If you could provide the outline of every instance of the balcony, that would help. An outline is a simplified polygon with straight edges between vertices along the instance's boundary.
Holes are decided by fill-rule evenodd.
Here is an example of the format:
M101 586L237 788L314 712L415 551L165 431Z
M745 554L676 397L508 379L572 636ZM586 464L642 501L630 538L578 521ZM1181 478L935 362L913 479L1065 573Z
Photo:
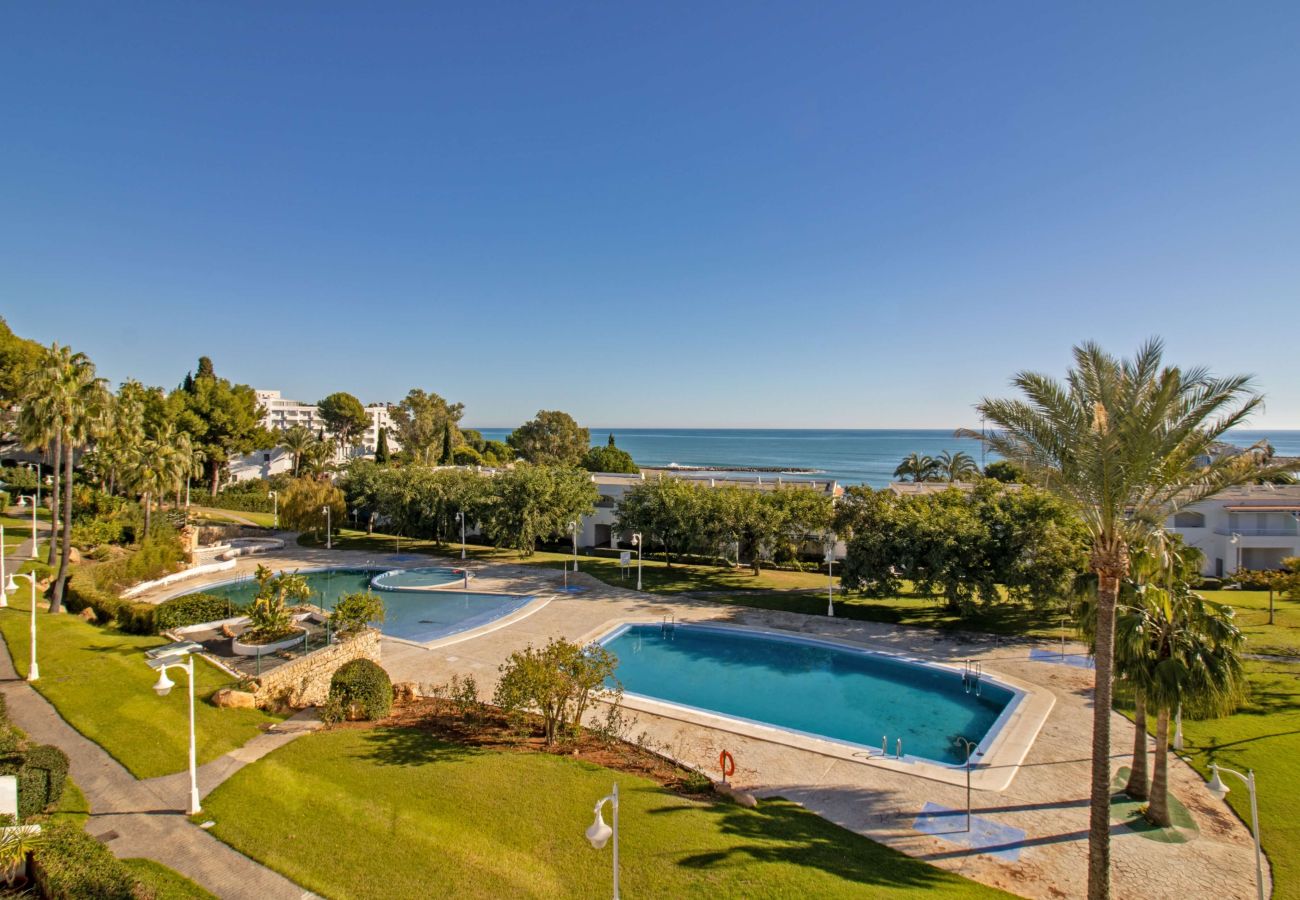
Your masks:
M1214 531L1218 535L1229 536L1236 534L1245 537L1297 537L1300 533L1295 524L1288 526L1269 528L1219 528Z

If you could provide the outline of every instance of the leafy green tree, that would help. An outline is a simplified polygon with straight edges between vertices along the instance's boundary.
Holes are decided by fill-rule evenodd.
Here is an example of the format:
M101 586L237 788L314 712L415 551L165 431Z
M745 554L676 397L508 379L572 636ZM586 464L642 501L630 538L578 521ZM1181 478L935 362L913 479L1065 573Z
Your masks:
M492 440L486 440L481 451L484 464L493 467L503 467L513 464L516 459L516 454L513 448L504 442Z
M596 695L603 690L617 668L617 657L598 643L584 646L559 638L553 638L541 649L530 646L513 653L499 668L500 674L493 701L509 714L536 713L542 717L546 744L553 745L563 740L578 737L584 714Z
M38 342L16 336L2 317L0 317L0 428L7 431L14 423L16 408L26 393L30 380L34 377L44 358L45 350Z
M595 484L584 470L534 465L523 463L490 478L491 497L486 504L484 525L486 532L496 545L511 547L526 556L533 554L538 540L560 536L568 532L568 524L593 513L598 494Z
M317 407L322 423L341 451L358 445L369 425L370 420L365 408L355 396L345 392L335 392L322 399Z
M299 478L292 481L279 501L280 517L284 528L301 532L311 531L315 535L320 535L326 527L327 517L323 510L327 505L330 509L329 522L335 529L345 522L347 509L342 491L327 481Z
M584 469L595 472L631 474L638 474L640 470L629 453L612 445L589 448L583 457L581 465Z
M919 455L914 452L903 459L894 471L893 476L905 481L922 482L935 480L939 473L939 464L934 458L927 455Z
M1021 483L1024 479L1024 472L1013 463L1003 460L999 460L985 466L983 473L986 478L1006 483Z
M1142 547L1167 516L1190 504L1261 475L1258 464L1215 458L1212 445L1229 430L1244 423L1262 401L1246 376L1215 378L1202 368L1183 370L1163 365L1161 342L1152 339L1130 360L1115 359L1092 342L1079 346L1064 384L1039 373L1021 372L1012 380L1025 399L984 399L976 409L996 427L991 433L964 432L965 436L982 439L1002 457L1024 468L1029 479L1050 489L1079 511L1090 538L1090 566L1099 581L1096 614L1096 660L1090 808L1088 894L1091 900L1104 900L1110 896L1110 742L1116 603L1122 579L1128 574L1131 547Z
M178 429L189 433L196 449L202 451L211 493L215 498L222 472L232 457L251 452L256 448L273 445L274 439L261 425L261 414L255 392L249 385L232 385L230 381L216 376L208 359L204 356L200 361L198 374L191 380L191 389L179 388L168 400L175 410L175 419Z
M368 590L347 595L337 601L330 615L330 622L335 632L345 638L359 634L371 627L373 623L383 623L386 612L382 598Z
M971 481L979 475L979 470L973 458L963 451L952 453L945 449L935 461L938 479L951 483Z
M540 410L534 418L513 431L506 442L526 461L538 465L579 466L590 445L590 433L565 412Z
M711 530L705 526L708 509L704 493L708 489L694 482L679 478L661 477L635 485L623 495L617 510L616 530L641 533L646 546L657 544L663 549L666 564L671 567L674 556L680 556L698 545ZM727 520L734 523L737 540L743 525L738 515ZM715 516L721 507L714 505Z
M390 411L402 449L412 460L428 466L444 455L444 446L450 422L453 436L463 413L463 404L450 404L439 394L416 388L409 391L406 397Z
M466 445L457 447L454 452L452 463L457 466L478 466L483 464L483 457L477 450L470 446Z

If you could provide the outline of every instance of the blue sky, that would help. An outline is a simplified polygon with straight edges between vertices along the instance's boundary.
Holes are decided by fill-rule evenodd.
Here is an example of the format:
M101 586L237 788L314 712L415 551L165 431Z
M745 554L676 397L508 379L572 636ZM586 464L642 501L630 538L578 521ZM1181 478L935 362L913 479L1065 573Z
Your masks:
M600 426L944 427L967 423L981 394L1001 394L1017 368L1063 371L1071 344L1088 337L1126 353L1151 334L1164 335L1173 361L1255 373L1270 399L1260 427L1300 427L1300 355L1294 351L1300 263L1300 4L867 4L216 3L6 4L0 14L0 311L20 333L86 350L108 377L174 385L203 353L228 377L311 401L341 388L373 402L422 386L466 403L469 424L512 425L545 406Z

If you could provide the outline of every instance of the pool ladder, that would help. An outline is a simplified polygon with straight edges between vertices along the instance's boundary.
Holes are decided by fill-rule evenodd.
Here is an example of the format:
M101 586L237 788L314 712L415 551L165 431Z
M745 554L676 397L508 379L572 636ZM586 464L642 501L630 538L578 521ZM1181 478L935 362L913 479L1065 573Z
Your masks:
M965 662L965 668L962 677L963 687L968 694L973 691L977 697L981 695L982 668L982 663L968 659Z
M661 621L661 637L673 638L675 634L675 614L666 614Z

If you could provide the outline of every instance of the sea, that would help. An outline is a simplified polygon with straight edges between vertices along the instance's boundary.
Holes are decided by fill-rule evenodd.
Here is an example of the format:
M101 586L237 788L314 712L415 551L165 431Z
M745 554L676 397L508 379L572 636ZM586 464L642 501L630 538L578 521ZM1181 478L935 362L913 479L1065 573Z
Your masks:
M957 437L953 429L719 429L683 428L590 428L593 445L603 445L612 433L617 446L629 452L640 467L705 468L723 473L759 470L786 478L831 478L845 485L860 484L881 487L893 480L893 472L901 459L913 452L937 457L942 452L964 451L982 465L995 459L977 439ZM1300 431L1241 431L1230 432L1230 442L1246 447L1261 439L1270 441L1278 455L1300 457ZM512 428L478 428L485 438L504 441Z

